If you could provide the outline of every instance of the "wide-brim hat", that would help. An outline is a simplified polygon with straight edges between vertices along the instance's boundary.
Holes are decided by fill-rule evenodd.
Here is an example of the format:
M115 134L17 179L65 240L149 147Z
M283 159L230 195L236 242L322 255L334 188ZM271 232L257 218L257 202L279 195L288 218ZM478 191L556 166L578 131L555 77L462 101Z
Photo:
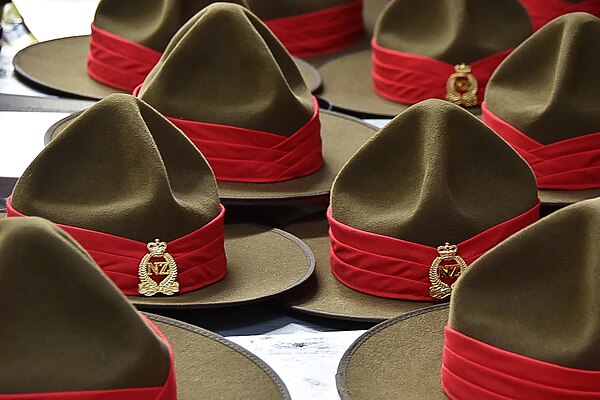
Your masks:
M530 164L538 180L539 194L543 204L560 207L583 200L600 196L600 117L598 118L600 78L595 72L600 66L600 52L596 51L600 44L600 19L587 13L572 13L557 18L539 30L527 40L500 65L490 81L484 104L483 120L517 150Z
M285 230L301 238L313 250L316 260L315 274L304 283L282 297L284 302L299 311L333 318L368 321L379 321L439 303L437 299L418 292L429 287L428 271L437 254L434 248L447 242L458 245L468 263L499 241L537 219L539 206L533 174L523 159L483 123L461 108L440 100L428 100L412 107L389 123L350 160L339 174L333 186L328 221L345 225L336 232L321 213L282 226ZM334 268L332 245L339 249L335 256L346 264ZM482 246L469 250L468 242L478 237ZM404 288L395 290L396 280L404 282ZM368 256L381 251L377 259L366 261ZM359 248L362 243L370 248ZM353 232L341 234L342 230ZM492 239L494 231L499 234Z
M166 242L181 240L204 226L214 223L220 211L214 175L197 149L180 131L144 102L129 95L114 94L104 99L79 116L60 133L32 163L16 185L10 202L9 213L26 215L44 217L66 228L79 228L144 243L158 238ZM147 297L130 294L129 299L138 306L157 307L209 308L241 304L266 299L286 291L307 279L314 269L314 258L307 246L295 237L282 231L248 223L225 224L224 244L227 261L225 277L199 289L170 296ZM94 245L96 251L108 252L108 246L103 250L101 245ZM110 211L105 207L112 203Z
M400 53L405 56L410 55L411 61L402 59L396 62L402 71L390 71L390 56L383 56L381 70L388 71L389 77L382 75L385 80L394 82L408 92L404 97L425 99L429 97L446 98L447 82L455 71L453 67L462 64L473 65L473 76L480 80L478 94L482 100L483 85L504 53L516 47L531 34L530 20L518 0L493 1L455 0L445 2L405 0L395 0L389 2L381 14L374 33L373 44L381 48L383 52ZM318 69L324 82L319 95L329 103L334 111L346 112L364 118L392 118L417 101L403 100L391 100L374 89L373 74L373 49L368 49L341 56L323 65ZM447 78L437 80L431 77L442 74L441 69ZM471 111L478 115L480 111L478 107L468 107ZM417 63L423 63L425 68L416 67ZM478 61L491 61L477 66ZM395 76L401 76L403 80L399 80Z
M467 398L455 392L470 394L470 398L512 398L566 399L598 393L598 376L600 369L597 357L598 335L589 333L598 331L597 292L598 252L594 243L600 234L597 225L600 214L600 201L590 200L559 210L511 237L475 262L459 280L450 304L431 307L391 319L369 330L355 341L342 357L335 377L341 399L430 399ZM570 260L568 270L563 269L565 260Z
M161 60L147 77L136 95L151 105L182 129L206 156L216 174L220 197L229 204L252 204L257 205L326 203L334 178L349 158L376 132L376 128L352 118L331 112L320 110L283 45L261 21L248 10L235 4L217 3L205 8L187 23L174 37ZM269 173L279 167L292 169L299 167L293 174L287 175L287 170L273 178L262 179L257 170ZM215 36L222 38L217 49L213 44ZM228 162L228 167L219 167L216 163ZM234 169L238 175L230 177Z
M100 3L94 19L94 29L101 28L110 39L114 35L122 44L107 45L108 62L115 62L110 57L121 57L119 51L123 52L122 56L127 57L127 45L135 48L142 47L142 53L149 52L159 56L165 49L170 39L181 26L197 12L215 1L207 0L192 2L173 0L165 2L153 1L154 5L142 0L125 4L112 0L104 0ZM98 100L110 94L123 91L117 88L93 79L88 72L87 58L90 51L90 35L56 39L34 44L22 50L15 55L13 62L17 76L41 90L48 90L61 95L68 95ZM321 80L317 71L309 64L299 59L295 59L298 68L311 91L315 91L321 86ZM131 69L140 68L131 61L129 66L121 69ZM244 0L228 0L231 2L244 5ZM142 81L132 83L135 86Z
M103 274L93 260L75 240L49 221L35 217L1 219L0 224L2 259L0 266L2 303L5 307L2 334L3 373L0 377L0 392L4 398L42 398L46 396L96 399L133 398L138 391L160 393L162 398L188 400L203 398L225 398L290 399L282 380L260 359L246 350L211 332L165 317L138 312Z

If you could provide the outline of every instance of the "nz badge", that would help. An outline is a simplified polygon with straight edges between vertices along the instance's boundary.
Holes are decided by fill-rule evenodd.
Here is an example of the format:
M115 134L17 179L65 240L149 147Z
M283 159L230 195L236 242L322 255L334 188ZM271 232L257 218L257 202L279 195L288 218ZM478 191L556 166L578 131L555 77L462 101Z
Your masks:
M153 296L160 293L169 296L173 295L179 291L179 284L177 280L178 271L176 262L172 256L166 252L167 248L167 244L158 239L147 244L148 253L142 259L138 268L139 281L138 290L139 294L145 296ZM158 280L153 279L152 276L158 277Z
M437 248L439 255L432 263L429 271L430 287L430 293L431 297L441 300L449 296L455 285L457 280L460 276L468 267L463 258L457 255L458 247L455 245L446 244Z
M465 107L471 107L478 104L477 94L478 90L478 81L472 73L471 65L463 64L455 65L455 72L448 78L446 89L447 89L446 100L458 105L461 105Z

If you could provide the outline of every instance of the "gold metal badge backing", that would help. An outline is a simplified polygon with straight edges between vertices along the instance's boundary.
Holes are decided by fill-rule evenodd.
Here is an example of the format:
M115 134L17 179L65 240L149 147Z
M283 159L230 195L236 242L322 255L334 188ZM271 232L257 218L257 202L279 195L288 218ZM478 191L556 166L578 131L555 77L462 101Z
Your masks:
M450 76L447 82L447 91L446 100L458 105L461 105L465 107L471 107L478 104L477 94L478 90L478 82L474 75L471 73L472 69L470 65L462 63L462 64L455 65L455 73Z
M149 253L144 256L139 264L138 273L140 281L138 288L139 294L146 296L153 296L159 293L169 296L179 292L179 284L177 281L177 276L178 272L176 263L174 259L170 254L166 252L167 244L158 239L147 244L147 248ZM152 274L157 275L166 276L159 284L150 277ZM162 261L157 261L151 262L152 259L159 259L162 258Z
M429 278L431 283L430 290L431 297L438 299L444 299L450 295L456 283L456 280L451 286L441 280L441 276L443 272L448 278L458 279L462 273L466 270L468 266L461 256L457 256L457 246L445 242L445 245L437 248L439 255L433 262L429 271ZM453 264L441 264L445 261L453 261Z

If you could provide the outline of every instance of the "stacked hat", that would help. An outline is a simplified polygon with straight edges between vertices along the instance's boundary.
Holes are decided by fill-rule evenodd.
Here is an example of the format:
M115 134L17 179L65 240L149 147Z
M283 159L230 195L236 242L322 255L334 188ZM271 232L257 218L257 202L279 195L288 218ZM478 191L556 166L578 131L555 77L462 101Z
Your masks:
M518 0L393 0L384 10L378 21L372 43L372 49L340 57L322 66L320 70L323 80L322 96L337 109L361 116L393 117L411 105L430 98L444 99L465 107L477 107L483 99L487 82L498 64L532 32L530 22L526 12Z
M275 2L271 0L247 0L248 8L266 23L266 24L281 41L291 54L300 57L316 56L333 53L349 47L364 37L363 16L363 7L362 0L282 0Z
M346 353L338 369L337 381L341 399L453 399L457 400L506 399L546 400L553 399L592 399L600 397L600 279L600 200L596 199L579 203L558 211L509 238L475 262L461 277L451 300L449 315L447 307L432 308L390 320L374 328L358 339Z
M600 77L596 72L600 67L600 19L585 13L573 13L558 18L537 32L513 53L498 69L490 82L483 109L483 120L509 143L528 161L536 175L541 198L543 203L563 205L588 198L600 196Z
M14 59L15 70L23 78L39 86L66 94L98 99L119 91L131 92L143 80L160 58L162 53L173 36L181 26L199 11L215 1L211 0L140 0L124 2L120 0L101 0L94 18L91 36L81 36L64 38L40 43L26 48L17 54ZM306 63L299 61L299 65L308 84L315 91L320 84L317 72ZM245 0L229 0L229 2L245 5Z
M291 203L320 201L326 203L334 177L350 157L375 133L376 129L357 120L337 114L320 110L289 54L268 28L253 14L245 8L232 4L219 3L209 6L195 16L176 34L161 60L145 80L137 95L155 108L181 129L197 146L206 157L214 172L219 185L219 194L223 201L256 204ZM214 45L215 36L220 38L218 47Z
M138 313L127 301L117 288L106 279L92 259L70 236L50 222L39 218L11 218L0 220L0 297L3 321L0 333L0 350L2 354L2 373L0 377L0 399L40 399L115 400L119 399L190 400L201 398L223 398L288 399L290 394L275 373L254 355L215 334L168 318Z
M530 16L534 31L539 29L552 20L564 14L576 12L586 12L594 15L600 18L600 0L520 0Z
M134 304L157 307L208 307L245 303L276 295L304 281L312 272L314 261L311 253L304 244L287 233L250 224L224 225L224 208L219 202L216 183L211 169L195 147L177 128L144 102L129 95L115 94L104 99L74 119L34 160L17 183L11 198L7 204L8 216L39 216L51 220L73 236L92 256L102 269Z
M388 124L350 160L337 177L332 189L331 204L328 214L329 226L325 220L303 221L286 226L287 230L302 238L314 251L317 261L316 274L312 279L283 297L286 302L298 310L337 318L380 321L448 298L457 279L472 262L503 240L539 218L539 203L533 174L521 157L479 120L463 109L444 101L432 99L413 106Z

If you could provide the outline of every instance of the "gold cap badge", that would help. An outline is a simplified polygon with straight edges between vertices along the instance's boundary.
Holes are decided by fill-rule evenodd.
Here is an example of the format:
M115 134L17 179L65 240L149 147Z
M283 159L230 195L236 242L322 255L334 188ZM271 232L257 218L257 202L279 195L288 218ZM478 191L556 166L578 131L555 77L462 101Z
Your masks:
M438 299L444 299L450 295L460 275L466 270L468 266L461 256L457 255L458 247L455 245L446 244L437 248L439 255L433 262L429 271L429 278L431 283L430 290L431 297Z
M170 254L166 252L167 244L158 239L147 244L148 253L142 259L139 265L138 272L140 282L138 286L138 293L145 296L153 296L159 293L169 296L179 292L179 284L177 281L177 266L175 260ZM152 275L159 276L165 276L165 278L159 283L151 278Z
M455 72L448 78L446 90L447 88L446 100L458 105L461 105L465 107L471 107L478 104L477 94L478 90L478 82L474 75L471 73L472 69L470 65L462 63L462 64L455 65Z

